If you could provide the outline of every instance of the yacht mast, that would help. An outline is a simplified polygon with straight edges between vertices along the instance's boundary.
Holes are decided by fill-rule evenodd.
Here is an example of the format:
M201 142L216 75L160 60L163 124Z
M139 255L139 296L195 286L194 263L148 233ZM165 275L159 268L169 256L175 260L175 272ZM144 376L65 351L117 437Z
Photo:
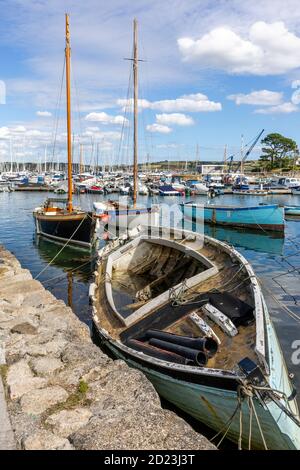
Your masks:
M72 198L72 192L73 188L72 179L72 145L71 122L71 101L70 78L70 56L71 52L70 47L70 42L69 19L69 15L67 14L65 15L66 21L66 45L65 49L66 71L66 91L67 113L67 140L68 162L68 211L71 212L73 211Z
M133 203L135 207L137 198L137 177L138 169L137 165L138 159L138 116L138 55L137 32L137 20L135 17L134 22L134 51L133 64L134 86L134 157L133 178L134 182L133 191Z
M10 173L13 173L13 150L12 141L12 137L10 137Z
M82 181L82 173L84 172L83 169L83 145L84 144L80 143L80 181Z

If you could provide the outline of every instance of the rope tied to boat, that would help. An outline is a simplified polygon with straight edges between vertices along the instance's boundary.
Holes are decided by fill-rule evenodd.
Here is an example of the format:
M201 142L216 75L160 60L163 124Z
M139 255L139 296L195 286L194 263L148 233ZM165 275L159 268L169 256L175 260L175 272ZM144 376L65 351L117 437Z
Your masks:
M247 382L240 378L241 383L238 387L237 391L238 403L240 406L242 401L246 399L247 401L249 412L249 426L248 449L251 450L252 428L253 413L254 414L261 437L265 450L268 450L265 437L263 431L255 406L254 398L255 396L265 404L265 398L261 397L261 392L265 392L266 396L276 404L280 409L284 413L300 428L300 422L293 412L281 403L280 400L284 400L287 406L290 407L289 403L289 399L285 393L279 390L266 386L257 385ZM241 417L240 420L240 430L239 447L241 443Z
M171 287L169 290L169 302L170 300L172 306L178 306L183 304L187 301L184 297L184 293L190 288L187 284L187 279L184 279L180 284L178 287Z
M196 301L194 301L201 293L191 287L187 286L187 279L184 279L179 286L175 287L171 287L169 290L169 300L172 306L202 304L209 301L209 298ZM256 276L249 275L243 279L237 284L227 289L225 289L237 276L243 269L245 266L241 265L234 275L226 282L221 285L211 288L202 294L208 294L213 293L218 291L218 289L222 289L222 292L227 292L229 293L235 290L243 284L253 277L256 279ZM188 298L186 294L188 294Z
M268 449L265 438L260 421L257 414L253 398L255 394L253 391L256 388L253 385L242 381L242 384L239 385L237 389L237 395L239 406L240 411L239 432L238 449L242 451L242 430L243 432L242 423L242 403L246 398L249 411L249 415L250 417L249 422L248 445L248 450L251 450L252 432L252 428L253 412L255 417L257 424L261 437L263 444L265 450L269 450Z

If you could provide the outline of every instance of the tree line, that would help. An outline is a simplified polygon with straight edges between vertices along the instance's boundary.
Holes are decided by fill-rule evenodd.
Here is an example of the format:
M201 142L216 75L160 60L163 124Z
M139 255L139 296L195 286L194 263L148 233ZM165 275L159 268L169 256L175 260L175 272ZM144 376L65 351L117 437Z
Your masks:
M271 133L261 140L262 150L262 154L260 157L260 161L261 165L267 170L280 169L292 169L294 166L296 161L299 157L299 152L297 144L294 140L286 137L278 133Z

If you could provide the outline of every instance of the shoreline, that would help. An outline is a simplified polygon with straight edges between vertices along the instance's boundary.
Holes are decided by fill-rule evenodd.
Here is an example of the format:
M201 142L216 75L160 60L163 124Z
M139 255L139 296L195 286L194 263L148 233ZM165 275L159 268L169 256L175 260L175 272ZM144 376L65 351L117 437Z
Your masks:
M153 386L141 372L129 368L122 360L114 361L101 351L92 341L88 327L76 317L72 310L46 290L39 281L33 279L29 271L22 268L16 257L0 245L0 339L1 377L5 391L0 408L0 417L4 416L6 406L8 423L5 427L5 439L0 437L0 447L33 450L43 449L68 450L106 450L110 449L117 450L194 450L215 449L215 446L174 413L161 407L160 399Z

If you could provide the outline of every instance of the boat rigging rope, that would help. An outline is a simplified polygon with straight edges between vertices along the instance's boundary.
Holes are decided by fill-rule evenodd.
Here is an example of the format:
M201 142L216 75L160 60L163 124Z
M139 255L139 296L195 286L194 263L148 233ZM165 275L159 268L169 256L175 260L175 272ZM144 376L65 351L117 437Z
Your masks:
M132 67L130 64L130 67L127 91L126 103L124 107L124 113L122 125L121 129L121 133L119 143L117 154L117 161L116 163L121 165L122 161L122 154L121 156L122 144L124 146L125 136L125 128L126 124L128 121L128 115L131 111L132 104L129 98L131 88L132 78ZM127 151L128 153L128 142L125 146L126 148L127 146ZM128 133L128 141L129 143L129 131ZM132 57L133 55L133 49L132 51Z
M35 280L39 278L40 276L53 262L61 253L66 247L70 242L82 224L85 219L86 219L88 214L86 214L83 218L80 223L76 228L72 235L58 252L44 268L34 277Z
M60 89L56 106L55 116L53 124L53 128L52 133L51 140L53 140L53 144L51 162L50 160L51 166L52 166L54 162L55 151L57 139L57 135L59 122L60 114L60 106L62 98L62 93L64 80L65 70L65 57L64 59L62 73L60 84Z
M189 305L202 303L205 301L209 302L209 298L205 299L201 299L201 301L192 302L201 293L192 288L187 286L187 279L185 279L178 288L169 288L169 300L171 300L173 306L178 305ZM253 276L248 276L236 285L226 290L227 289L223 289L230 284L243 269L244 267L242 264L240 267L230 280L221 285L214 287L203 293L203 294L207 294L211 293L216 292L222 287L222 292L231 292L237 289L241 285L245 282L249 280ZM196 295L188 299L183 295L188 292L189 293L195 293Z
M249 411L249 429L248 446L248 450L251 450L252 432L252 428L253 412L253 408L250 402L250 398L248 397L247 403Z
M223 427L210 439L211 442L215 440L223 431L225 431L221 439L216 445L216 447L219 447L222 441L223 441L227 434L230 428L234 418L239 409L240 405L239 401L234 411Z

